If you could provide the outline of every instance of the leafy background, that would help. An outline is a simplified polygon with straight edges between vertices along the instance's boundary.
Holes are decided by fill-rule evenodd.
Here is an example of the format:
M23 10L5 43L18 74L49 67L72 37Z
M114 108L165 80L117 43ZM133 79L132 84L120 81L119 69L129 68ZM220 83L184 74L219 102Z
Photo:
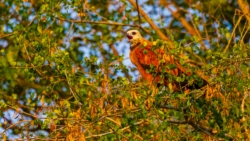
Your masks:
M131 0L52 0L1 0L0 5L0 81L0 132L0 139L5 140L44 140L48 139L77 140L221 140L246 140L250 138L249 125L249 103L250 75L249 62L250 51L249 44L250 30L249 2L244 0L179 0L175 1ZM183 60L183 65L194 64L191 70L195 73L200 72L208 77L209 84L201 89L194 89L190 93L180 92L171 93L171 87L151 87L141 79L136 69L128 60L129 46L124 33L129 29L138 29L144 37L152 41L172 43L174 47L173 54ZM184 79L191 82L199 78L195 76L190 78L172 78L180 81ZM184 59L180 54L185 54Z

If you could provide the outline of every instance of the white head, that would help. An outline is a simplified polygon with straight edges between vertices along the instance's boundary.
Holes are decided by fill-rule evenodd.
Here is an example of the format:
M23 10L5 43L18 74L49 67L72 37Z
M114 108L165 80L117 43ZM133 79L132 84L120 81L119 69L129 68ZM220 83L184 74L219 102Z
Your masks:
M137 43L142 41L143 37L141 35L139 31L135 30L131 30L127 31L126 35L132 47L133 46L137 44Z

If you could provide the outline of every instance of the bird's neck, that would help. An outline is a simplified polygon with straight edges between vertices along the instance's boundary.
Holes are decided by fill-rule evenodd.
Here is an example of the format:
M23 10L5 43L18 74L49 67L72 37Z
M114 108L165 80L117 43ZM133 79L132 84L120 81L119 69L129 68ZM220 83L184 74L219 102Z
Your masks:
M140 39L136 39L130 42L130 50L134 49L135 47L140 46L143 42L144 39L142 38L138 38Z

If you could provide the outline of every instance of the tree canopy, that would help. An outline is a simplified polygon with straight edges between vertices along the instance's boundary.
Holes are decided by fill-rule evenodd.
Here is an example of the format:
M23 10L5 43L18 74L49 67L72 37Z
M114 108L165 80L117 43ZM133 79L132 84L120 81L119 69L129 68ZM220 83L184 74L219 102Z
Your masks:
M0 140L55 140L59 139L64 140L160 140L250 140L250 102L249 98L250 90L250 25L249 2L245 0L162 0L156 1L150 0L38 0L0 0L0 7L0 117ZM181 82L186 81L191 85L203 78L208 82L205 86L185 92L186 91L172 92L172 85L155 87L139 77L137 69L128 60L129 48L125 34L128 29L138 29L144 37L154 43L153 49L161 48L178 59L182 65L188 68L195 74L189 77L182 76L172 76L165 73L160 75L174 81ZM176 66L165 66L170 69Z

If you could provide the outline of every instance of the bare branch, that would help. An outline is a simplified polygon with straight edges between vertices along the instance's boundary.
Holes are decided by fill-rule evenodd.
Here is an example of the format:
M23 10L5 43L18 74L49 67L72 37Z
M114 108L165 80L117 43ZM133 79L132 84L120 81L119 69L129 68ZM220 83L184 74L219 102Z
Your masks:
M50 26L51 27L52 26L56 19L55 17L52 22L50 22L52 23L48 25L48 26L44 31L48 30Z
M232 30L231 36L229 40L227 45L223 51L223 53L226 53L227 49L228 49L232 39L233 39L234 34L236 30L236 29L238 26L243 16L244 15L240 16L235 26L234 27L233 32Z
M169 6L164 4L169 11L170 9L171 14L172 12L173 17L180 21L180 22L187 31L192 35L197 36L200 40L200 42L202 49L206 50L207 49L202 41L202 37L201 36L196 28L191 26L186 20L186 19L181 16L180 12L180 8L176 6L175 6L177 9L177 11L175 12L168 7Z
M74 24L73 22L72 22L69 30L66 36L67 38L69 36L71 31L72 31Z
M249 13L250 9L250 5L246 2L243 0L238 0L238 3L244 14L244 15L250 24L250 11Z
M79 20L70 20L58 17L55 18L62 21L65 21L73 23L82 23L97 24L104 24L108 25L121 26L125 26L138 27L139 29L139 26L137 25L125 24L117 22L113 22L103 21L93 21Z
M27 27L30 26L37 17L38 16L34 16L34 17L28 25Z
M75 99L75 100L79 101L79 103L83 104L80 102L80 98L79 95L78 95L74 92L68 79L67 73L66 70L64 72L66 77L66 81L70 89L71 94L72 94Z
M164 40L168 41L172 41L157 27L151 19L140 6L138 6L138 10L140 13L144 18L150 25L157 33L160 37L161 38ZM127 0L135 7L137 7L137 5L135 1L133 0Z
M115 133L115 131L112 131L108 132L100 134L88 136L87 135L86 140L87 138L98 137L105 136L106 135ZM145 122L147 122L143 120L141 121L140 121L134 124L133 126L136 126L141 124ZM130 126L127 126L121 129L120 130L120 131L124 131L130 128Z
M167 122L175 124L185 124L188 123L184 120L179 120L181 121L177 120L167 120Z
M176 107L169 105L165 105L163 106L159 106L159 108L168 109L177 110L175 111L179 111L181 110L177 107Z
M192 121L187 121L187 123L197 130L199 130L203 132L208 135L213 137L212 129L210 129L206 128L201 125L196 124Z
M21 121L14 123L3 131L3 132L0 133L0 135L2 135L9 129L15 126L16 125L26 122L31 122L31 120L25 120Z
M138 15L139 26L141 23L140 12L139 11L138 0L136 0L137 9Z

